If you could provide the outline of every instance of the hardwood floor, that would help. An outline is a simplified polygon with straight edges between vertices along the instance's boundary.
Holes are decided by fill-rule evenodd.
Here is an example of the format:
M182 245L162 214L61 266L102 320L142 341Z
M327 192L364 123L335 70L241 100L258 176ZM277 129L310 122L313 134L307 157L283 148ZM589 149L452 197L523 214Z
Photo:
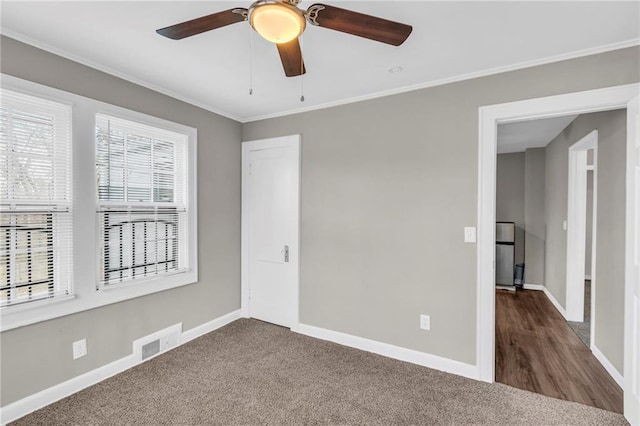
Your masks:
M568 325L565 320L541 291L521 290L514 292L500 290L496 292L496 381L504 384L557 398L576 402L620 413L623 413L623 394L622 390Z

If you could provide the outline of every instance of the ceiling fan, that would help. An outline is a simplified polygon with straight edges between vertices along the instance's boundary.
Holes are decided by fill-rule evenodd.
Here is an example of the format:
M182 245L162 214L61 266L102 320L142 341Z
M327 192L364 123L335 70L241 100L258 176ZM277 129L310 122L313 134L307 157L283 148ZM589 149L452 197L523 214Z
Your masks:
M264 38L276 45L287 77L299 76L306 72L298 39L306 27L306 23L354 35L395 46L401 45L408 37L412 31L412 26L324 4L314 4L305 11L297 7L301 0L257 0L248 8L236 8L212 14L159 29L155 32L171 39L177 40L243 21L248 21L252 28Z

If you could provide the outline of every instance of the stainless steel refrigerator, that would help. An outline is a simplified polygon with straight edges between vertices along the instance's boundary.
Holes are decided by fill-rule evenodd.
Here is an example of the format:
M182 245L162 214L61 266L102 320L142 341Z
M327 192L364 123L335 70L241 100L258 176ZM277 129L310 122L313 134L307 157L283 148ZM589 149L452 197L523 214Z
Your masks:
M496 285L509 286L514 286L515 250L515 223L511 222L496 222L496 252L495 275Z

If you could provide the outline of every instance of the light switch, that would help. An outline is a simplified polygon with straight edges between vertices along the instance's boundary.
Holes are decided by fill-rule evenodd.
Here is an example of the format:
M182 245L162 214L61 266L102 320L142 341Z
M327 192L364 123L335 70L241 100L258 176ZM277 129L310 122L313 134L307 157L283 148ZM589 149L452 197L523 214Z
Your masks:
M563 221L562 227L564 231L567 231L568 225L567 226L567 221L565 221L567 220Z
M420 328L424 330L430 330L430 316L428 315L421 314L420 317Z
M476 228L474 227L465 227L464 230L464 241L467 243L476 243Z

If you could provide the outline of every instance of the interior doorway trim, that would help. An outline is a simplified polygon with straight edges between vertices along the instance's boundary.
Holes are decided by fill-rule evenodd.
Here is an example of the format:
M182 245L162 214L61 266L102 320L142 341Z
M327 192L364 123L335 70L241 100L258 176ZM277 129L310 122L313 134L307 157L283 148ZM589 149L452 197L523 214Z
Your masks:
M627 124L626 203L625 280L626 284L625 293L625 330L624 389L628 391L624 395L625 415L630 424L640 424L640 337L640 283L640 120L640 96L628 103L627 114Z
M630 100L637 96L640 89L640 83L605 88L481 107L479 111L478 205L477 233L477 300L476 363L480 380L492 383L495 378L495 291L494 275L495 253L496 168L497 156L497 124L554 117L564 115L572 115L625 108Z
M598 131L594 130L584 137L569 147L567 223L566 272L566 319L570 321L583 322L584 318L585 259L586 249L587 195L587 151L593 149L594 172L594 201L592 229L592 260L591 264L592 290L594 282L595 258L595 243L596 215L595 206L597 198L597 157ZM593 331L595 327L591 327L591 345L593 345L594 339ZM591 298L592 306L595 298ZM592 317L594 312L592 308Z
M249 273L249 216L248 211L249 201L248 197L249 151L282 147L289 147L295 150L297 162L297 174L296 179L297 195L297 223L294 240L295 244L290 247L290 253L291 265L294 269L295 281L293 299L295 303L292 314L293 318L290 329L297 332L300 324L299 313L300 261L300 228L301 220L300 216L301 182L301 134L285 136L242 142L242 169L241 198L242 202L241 211L241 307L240 311L241 317L247 318L251 317L249 296L250 292Z

